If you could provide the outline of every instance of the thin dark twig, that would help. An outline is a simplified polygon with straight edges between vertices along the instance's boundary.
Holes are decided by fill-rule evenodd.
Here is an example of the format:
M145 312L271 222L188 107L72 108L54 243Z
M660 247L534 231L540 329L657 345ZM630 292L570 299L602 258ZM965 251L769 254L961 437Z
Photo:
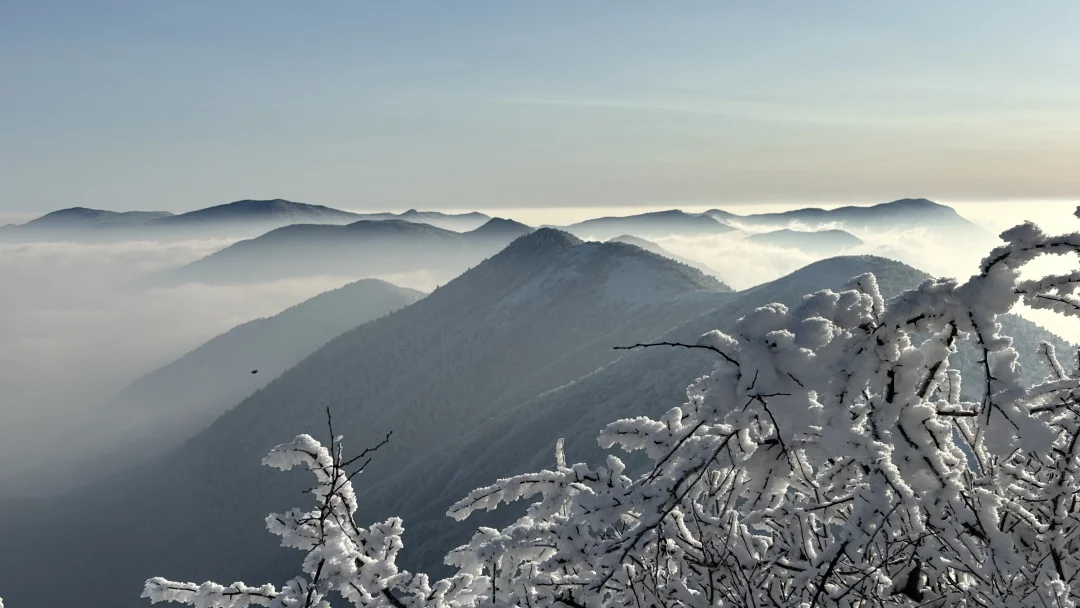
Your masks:
M612 348L615 350L630 350L638 348L644 348L660 346L679 347L690 349L700 349L709 350L717 353L734 365L739 366L736 361L718 348L709 345L680 343L676 342L658 342L654 343L639 343L627 346L616 346Z

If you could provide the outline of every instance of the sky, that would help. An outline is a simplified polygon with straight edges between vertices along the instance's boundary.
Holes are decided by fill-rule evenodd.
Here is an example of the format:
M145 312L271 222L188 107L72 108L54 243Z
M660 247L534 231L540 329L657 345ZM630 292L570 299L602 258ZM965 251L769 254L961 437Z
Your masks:
M183 211L246 198L282 198L358 210L548 208L876 202L911 196L950 201L1080 200L1080 3L1070 0L1023 3L1006 0L895 3L852 1L678 2L329 1L314 3L288 1L0 0L0 215L36 214L72 206Z

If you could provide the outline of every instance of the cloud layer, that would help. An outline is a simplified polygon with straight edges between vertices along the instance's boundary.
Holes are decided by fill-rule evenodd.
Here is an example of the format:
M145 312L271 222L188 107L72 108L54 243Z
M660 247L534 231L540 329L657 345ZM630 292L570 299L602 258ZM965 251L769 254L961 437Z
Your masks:
M137 290L131 282L151 272L183 264L225 246L229 241L195 241L160 243L150 241L109 244L46 243L11 246L0 245L0 285L4 285L0 313L0 413L0 478L34 459L52 438L108 403L128 382L166 363L212 337L253 318L270 315L310 297L349 282L343 277L316 277L245 286L213 286L194 284L168 289Z

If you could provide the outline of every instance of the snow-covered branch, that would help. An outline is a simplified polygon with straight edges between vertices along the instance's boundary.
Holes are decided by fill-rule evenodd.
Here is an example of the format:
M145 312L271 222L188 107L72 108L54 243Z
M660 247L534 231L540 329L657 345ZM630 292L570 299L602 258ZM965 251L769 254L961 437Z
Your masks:
M686 402L655 418L642 416L611 422L598 439L609 453L602 465L568 464L560 441L553 469L506 478L471 492L447 511L456 520L515 501L531 502L524 515L505 529L480 528L470 542L446 556L456 575L434 583L396 567L403 531L399 519L361 529L353 521L357 499L336 436L328 450L306 434L273 450L264 463L284 469L303 464L317 477L316 509L270 516L266 523L285 545L306 551L301 576L276 588L147 581L146 597L204 606L324 606L330 592L360 606L846 606L1076 606L1080 588L1080 372L1068 372L1048 343L1039 349L1048 377L1033 385L1022 382L1017 355L997 320L1019 303L1080 316L1080 300L1073 295L1080 271L1020 281L1020 270L1040 256L1080 253L1080 235L1050 236L1028 223L1011 229L969 280L930 279L886 302L873 275L856 276L843 291L808 294L797 306L766 305L739 319L731 333L709 332L694 344L663 342L622 347L669 346L707 349L718 354L713 372L689 385ZM949 362L961 341L972 342L981 354L982 380L967 388ZM642 452L650 465L631 472L616 452Z

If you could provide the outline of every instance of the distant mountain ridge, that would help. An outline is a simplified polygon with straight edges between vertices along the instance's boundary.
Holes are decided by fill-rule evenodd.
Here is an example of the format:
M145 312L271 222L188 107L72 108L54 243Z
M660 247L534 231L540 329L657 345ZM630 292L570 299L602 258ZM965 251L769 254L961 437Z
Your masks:
M781 212L741 215L718 209L707 210L705 214L719 221L737 225L741 224L758 227L797 227L813 230L840 224L845 230L864 231L883 231L910 228L924 228L947 233L966 233L970 235L990 236L985 230L961 216L951 207L920 198L907 198L868 206L848 206L826 209L812 207Z
M562 227L566 231L581 237L608 240L624 235L630 235L641 238L659 237L676 235L695 236L724 234L735 230L722 222L705 214L693 214L675 209L620 217L606 217L591 219Z
M255 236L270 230L294 224L346 224L362 220L396 220L426 224L463 233L478 228L492 218L479 212L456 214L411 209L402 213L357 213L324 206L279 199L258 200L246 199L177 214L166 212L144 211L119 212L79 207L55 211L20 225L4 225L2 233L6 239L32 239L73 238L92 241L149 238L171 238L237 236Z
M24 224L0 226L0 234L6 240L48 240L56 238L86 240L239 236L254 237L273 229L293 224L347 224L362 220L394 220L426 224L457 232L470 232L492 218L478 211L457 214L411 209L401 213L359 213L281 199L257 200L247 199L178 214L149 211L117 212L77 207L53 212ZM741 215L720 209L711 209L703 213L689 213L675 209L618 217L600 217L559 227L578 236L606 240L627 234L642 238L653 238L676 235L687 236L720 235L734 231L738 225L756 228L789 228L799 230L818 230L841 226L846 230L858 232L916 228L928 229L944 233L986 237L992 236L948 207L926 199L910 198L866 206L849 206L832 209L806 208L782 212Z
M315 205L290 201L282 199L270 200L242 200L174 215L151 222L153 227L206 224L216 222L261 222L278 223L284 221L291 223L346 223L360 218L357 214L319 205Z
M379 220L394 219L418 223L424 223L449 230L464 232L474 230L485 224L492 217L478 212L471 212L459 214L450 214L434 211L419 211L415 209L410 209L399 214L389 213L359 213L357 219L366 219Z
M172 213L164 211L141 211L119 212L78 207L54 211L20 225L10 225L19 229L38 232L51 230L66 233L77 230L98 226L114 226L139 224L171 217Z
M346 225L312 224L294 224L273 230L253 239L241 241L180 268L164 272L152 279L152 284L163 285L191 282L255 282L297 276L325 274L358 278L422 270L446 281L494 253L518 237L532 231L530 227L508 220L493 218L482 226L470 232L460 233L425 224L393 219L357 221Z
M119 212L77 207L52 212L23 224L23 226L33 227L59 225L101 224L107 223L145 222L174 216L171 212L163 211L141 211Z

